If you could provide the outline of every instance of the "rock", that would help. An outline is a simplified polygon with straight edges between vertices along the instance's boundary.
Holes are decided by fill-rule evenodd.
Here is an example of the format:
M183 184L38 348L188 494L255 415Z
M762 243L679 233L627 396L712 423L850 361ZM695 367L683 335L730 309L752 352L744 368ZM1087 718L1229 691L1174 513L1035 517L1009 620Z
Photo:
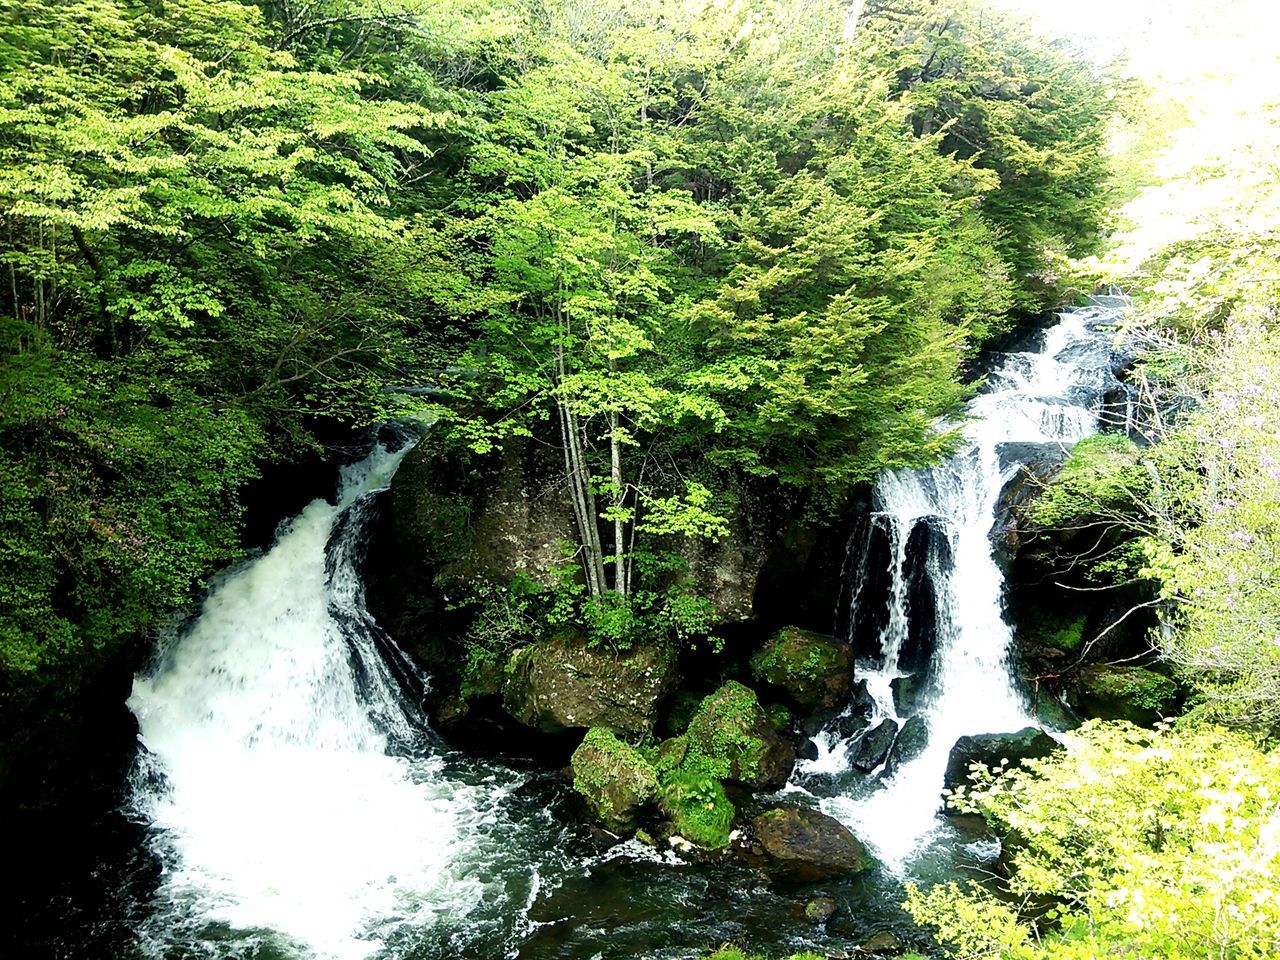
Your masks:
M1014 733L1000 733L960 737L950 752L944 778L944 789L949 790L969 783L969 769L971 764L978 763L994 767L1007 760L1009 767L1017 767L1027 760L1044 758L1061 749L1061 745L1050 735L1034 727L1028 727Z
M700 763L694 758L664 775L658 793L660 810L671 821L674 831L689 842L705 849L715 850L727 846L731 839L731 828L737 810L724 792L723 784Z
M903 944L893 934L886 932L881 932L871 937L860 946L860 952L871 955L891 955L901 953Z
M886 760L886 772L891 772L920 755L928 744L928 725L923 716L913 716L906 720L893 743Z
M690 756L685 760L697 759L710 774L722 779L736 781L754 789L766 790L779 788L787 782L794 764L794 749L771 725L754 692L735 681L730 681L705 698L689 724L687 734Z
M780 807L769 810L754 818L752 828L765 861L764 868L779 879L795 882L817 882L858 873L870 869L872 863L863 846L842 823L816 810L805 808Z
M1033 713L1039 723L1045 728L1060 731L1072 730L1080 726L1081 721L1071 710L1067 705L1047 691L1041 691L1034 697Z
M829 636L787 626L775 634L751 657L751 669L755 677L783 692L798 705L811 712L832 710L844 704L849 697L852 674L852 659L850 646Z
M1125 720L1139 725L1150 726L1163 717L1172 714L1178 695L1177 687L1169 678L1139 666L1095 664L1081 669L1076 685L1067 693L1072 706L1083 714L1109 720Z
M909 674L905 676L897 677L890 681L890 689L896 711L900 715L909 715L915 712L921 695L923 691L923 684L918 676L914 674Z
M837 912L838 906L836 901L830 897L816 897L806 902L804 906L804 916L811 922L819 925L824 924Z
M659 705L675 678L675 656L669 648L655 645L639 646L620 655L600 647L592 648L581 638L558 637L524 647L511 654L502 693L504 710L523 724L548 734L575 728L604 727L626 736L641 738L652 731Z
M571 761L574 788L587 802L593 813L605 827L616 832L625 832L635 827L636 814L656 796L658 784L656 771L636 749L618 740L610 730L598 727L591 729L573 755Z
M898 732L897 723L891 719L886 719L865 733L851 748L851 765L864 773L870 773L884 762L892 747Z
M935 516L926 516L917 521L908 534L905 548L906 592L909 615L907 634L898 652L897 662L900 668L917 673L917 683L922 687L932 659L937 639L937 600L932 571L950 569L953 564L951 542L946 532L945 521Z

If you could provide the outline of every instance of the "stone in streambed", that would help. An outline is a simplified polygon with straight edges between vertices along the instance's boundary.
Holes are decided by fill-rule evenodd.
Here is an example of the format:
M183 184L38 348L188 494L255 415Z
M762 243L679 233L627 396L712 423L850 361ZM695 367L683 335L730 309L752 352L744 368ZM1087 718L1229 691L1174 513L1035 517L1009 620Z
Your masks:
M655 798L658 787L657 772L636 749L621 741L607 728L592 728L571 758L574 790L584 798L595 816L604 826L615 832L626 832L634 828L638 812Z
M944 790L948 791L969 783L970 766L976 763L995 768L1006 762L1008 767L1017 767L1027 760L1044 758L1061 749L1061 745L1050 735L1035 727L1028 727L1014 733L997 733L960 737L951 751L944 775Z
M913 716L906 720L893 743L886 760L886 773L894 772L904 764L918 757L928 745L928 726L923 716Z
M510 655L502 691L504 709L520 723L545 733L556 733L575 728L605 727L627 737L640 738L652 732L660 703L672 686L675 676L675 655L667 646L643 645L622 653L591 645L579 637L558 637L525 646Z
M754 818L751 825L755 840L753 851L756 860L773 878L796 883L818 882L856 874L869 869L874 865L862 844L838 821L814 809L781 807L769 810Z
M865 732L861 738L851 749L850 761L853 767L864 773L869 773L884 763L892 747L898 732L897 723L891 719L885 719L878 725Z
M806 919L815 924L820 925L825 924L838 910L837 902L832 897L816 897L806 902L804 906L804 914Z

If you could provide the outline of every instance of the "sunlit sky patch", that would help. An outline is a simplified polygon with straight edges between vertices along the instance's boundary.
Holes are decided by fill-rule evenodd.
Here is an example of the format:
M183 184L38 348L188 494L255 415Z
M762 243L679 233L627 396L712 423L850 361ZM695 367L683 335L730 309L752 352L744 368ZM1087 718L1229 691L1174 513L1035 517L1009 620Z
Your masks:
M1159 183L1145 191L1124 211L1133 228L1111 259L1131 269L1155 248L1204 227L1206 210L1254 221L1275 219L1277 212L1259 205L1245 210L1234 196L1259 176L1264 180L1274 172L1263 169L1280 159L1280 131L1265 119L1264 106L1280 101L1280 3L1273 0L999 0L991 1L1039 21L1048 32L1071 37L1100 62L1123 55L1127 71L1148 85L1165 126L1182 123L1152 166ZM1206 167L1229 173L1204 176Z

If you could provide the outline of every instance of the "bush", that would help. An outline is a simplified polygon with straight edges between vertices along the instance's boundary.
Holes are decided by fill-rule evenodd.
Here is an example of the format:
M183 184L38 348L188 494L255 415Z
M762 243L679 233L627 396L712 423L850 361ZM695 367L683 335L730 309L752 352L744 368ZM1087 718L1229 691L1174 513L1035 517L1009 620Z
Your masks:
M951 804L961 810L980 813L1011 850L1012 874L1003 897L974 884L941 884L926 893L910 886L907 908L918 921L932 925L951 956L1005 958L1012 960L1083 960L1107 956L1180 960L1210 956L1224 960L1252 960L1280 953L1280 750L1263 748L1247 736L1214 726L1163 727L1151 732L1127 724L1092 721L1067 737L1067 752L998 775L988 784L961 791Z

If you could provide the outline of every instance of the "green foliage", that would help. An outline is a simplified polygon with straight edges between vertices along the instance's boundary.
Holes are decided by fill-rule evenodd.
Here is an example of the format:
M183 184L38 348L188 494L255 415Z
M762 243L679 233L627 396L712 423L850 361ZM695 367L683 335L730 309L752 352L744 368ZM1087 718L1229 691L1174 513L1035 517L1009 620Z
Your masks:
M1127 724L1092 721L1068 737L1067 753L1005 773L989 785L965 792L957 806L981 813L997 833L1010 838L1013 868L1008 897L999 898L975 885L942 884L925 893L911 887L907 906L918 921L934 925L950 955L1025 960L1075 960L1114 955L1151 956L1180 960L1210 956L1241 960L1273 955L1280 947L1280 850L1275 837L1275 797L1280 786L1280 755L1239 734L1205 725L1143 731ZM1018 910L1038 904L1042 920L1037 927Z
M664 811L670 817L677 832L691 842L706 849L718 849L728 845L731 827L736 811L726 795L718 773L719 767L691 751L683 763L663 776L658 794Z
M892 72L892 88L908 108L914 131L924 139L936 138L942 151L973 162L978 169L995 174L995 181L979 198L984 216L996 229L996 246L1014 278L1018 306L1032 310L1057 305L1067 282L1068 258L1097 251L1106 217L1108 167L1103 148L1113 110L1114 86L1083 53L1060 40L1039 35L1030 23L971 0L912 0L906 3L870 4L862 25L879 63Z
M769 745L761 736L762 730L768 728L767 718L754 692L736 681L729 681L703 700L689 723L687 732L690 761L719 778L750 781L758 776Z
M1033 523L1042 527L1068 526L1111 512L1133 512L1134 504L1148 497L1151 481L1150 471L1142 462L1142 452L1134 442L1123 434L1103 433L1079 441L1072 447L1070 455L1043 494L1031 504L1028 514Z

